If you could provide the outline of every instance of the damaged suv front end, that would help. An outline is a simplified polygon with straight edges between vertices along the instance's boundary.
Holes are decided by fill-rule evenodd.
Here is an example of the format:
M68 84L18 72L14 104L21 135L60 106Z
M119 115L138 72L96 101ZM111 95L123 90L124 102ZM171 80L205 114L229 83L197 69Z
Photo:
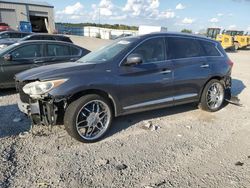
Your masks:
M40 81L36 80L36 81L23 82L18 80L16 80L16 87L19 92L20 96L20 100L18 102L18 106L21 111L31 117L32 122L34 125L39 124L50 125L54 125L58 122L57 121L58 112L63 108L65 103L65 99L63 98L56 98L48 93L50 91L55 88L68 81L66 80L68 79L58 79L60 80Z

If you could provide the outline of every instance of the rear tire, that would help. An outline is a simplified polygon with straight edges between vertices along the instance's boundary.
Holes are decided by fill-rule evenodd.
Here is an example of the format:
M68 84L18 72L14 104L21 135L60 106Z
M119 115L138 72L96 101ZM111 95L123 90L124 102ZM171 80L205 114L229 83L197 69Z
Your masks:
M224 86L219 80L213 79L206 84L206 85L202 93L199 105L199 109L200 108L205 111L211 112L215 112L219 110L220 110L223 105L224 100L225 96L225 90Z
M71 103L68 107L65 112L64 120L64 124L65 128L69 135L79 141L86 143L90 143L95 142L101 139L105 134L109 128L112 122L113 114L111 106L109 101L105 98L95 94L89 94L91 95L86 95Z

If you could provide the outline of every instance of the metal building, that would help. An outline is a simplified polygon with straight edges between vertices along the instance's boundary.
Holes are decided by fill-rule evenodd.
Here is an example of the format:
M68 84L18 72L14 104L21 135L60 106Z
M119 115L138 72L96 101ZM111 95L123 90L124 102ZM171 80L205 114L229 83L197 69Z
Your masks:
M35 32L45 32L52 33L55 31L54 12L53 6L45 2L40 2L29 0L0 0L0 22L7 23L12 29L16 30L20 30L21 24L26 22L30 22L32 26L32 31Z

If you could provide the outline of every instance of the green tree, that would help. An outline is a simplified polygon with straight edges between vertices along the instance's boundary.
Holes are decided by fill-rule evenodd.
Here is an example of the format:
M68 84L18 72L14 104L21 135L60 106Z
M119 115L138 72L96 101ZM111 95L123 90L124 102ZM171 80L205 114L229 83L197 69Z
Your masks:
M192 30L187 29L183 29L182 31L181 29L181 32L186 33L192 33Z

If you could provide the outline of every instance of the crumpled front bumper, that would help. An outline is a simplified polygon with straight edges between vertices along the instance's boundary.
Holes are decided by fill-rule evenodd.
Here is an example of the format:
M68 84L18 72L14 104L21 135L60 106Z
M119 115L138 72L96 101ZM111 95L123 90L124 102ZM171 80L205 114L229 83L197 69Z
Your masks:
M57 108L54 104L53 102L36 100L30 100L30 103L23 103L20 99L18 102L18 106L19 110L27 115L31 118L33 124L35 125L39 124L48 125L55 125L57 121Z

